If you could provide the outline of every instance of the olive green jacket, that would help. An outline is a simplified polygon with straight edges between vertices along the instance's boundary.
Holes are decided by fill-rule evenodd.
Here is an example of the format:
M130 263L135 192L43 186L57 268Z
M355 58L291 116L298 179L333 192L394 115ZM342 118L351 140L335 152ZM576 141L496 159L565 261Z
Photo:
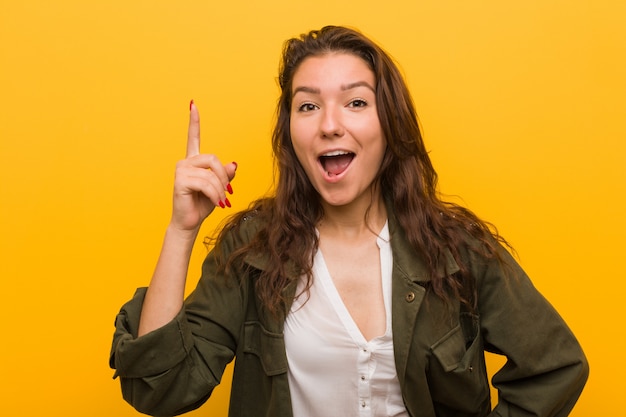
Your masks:
M406 408L411 417L477 417L568 416L581 392L588 376L588 364L579 344L560 316L537 291L517 263L501 248L509 267L504 271L500 262L482 259L467 251L464 260L471 269L477 287L478 314L467 313L458 305L446 306L426 288L429 278L424 260L411 249L404 234L390 214L389 224L393 257L392 290L392 323L396 368ZM221 379L226 365L235 358L229 417L291 417L292 409L287 374L288 366L283 335L284 316L277 320L268 315L255 296L254 278L266 263L262 257L247 257L254 272L227 280L217 274L213 253L206 257L197 289L186 300L184 308L172 322L142 337L136 337L145 288L139 289L132 300L123 306L117 318L110 363L121 380L123 397L139 411L156 416L176 415L197 408L205 402ZM508 361L494 376L492 382L499 392L498 404L492 412L490 404L490 387L485 367L484 350L506 355ZM231 233L222 243L225 253L239 246L253 235L258 226L256 217L245 220L240 234ZM451 274L459 268L449 255L445 270ZM293 285L285 290L291 298L296 290Z

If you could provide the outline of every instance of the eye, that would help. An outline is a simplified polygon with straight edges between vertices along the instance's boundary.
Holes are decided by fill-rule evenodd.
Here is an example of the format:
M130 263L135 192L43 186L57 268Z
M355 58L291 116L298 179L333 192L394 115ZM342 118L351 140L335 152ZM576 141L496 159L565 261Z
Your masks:
M357 108L359 108L366 107L368 104L365 100L361 99L353 99L348 105L348 107Z
M318 108L315 104L311 103L304 103L298 107L298 111L301 112L307 112L312 111Z

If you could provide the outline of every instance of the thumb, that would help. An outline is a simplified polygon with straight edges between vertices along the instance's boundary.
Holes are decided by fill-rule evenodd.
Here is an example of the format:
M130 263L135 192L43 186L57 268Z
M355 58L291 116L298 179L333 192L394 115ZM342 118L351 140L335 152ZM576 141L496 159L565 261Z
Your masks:
M231 162L224 167L228 176L229 180L232 180L235 176L238 166L239 165L235 162Z

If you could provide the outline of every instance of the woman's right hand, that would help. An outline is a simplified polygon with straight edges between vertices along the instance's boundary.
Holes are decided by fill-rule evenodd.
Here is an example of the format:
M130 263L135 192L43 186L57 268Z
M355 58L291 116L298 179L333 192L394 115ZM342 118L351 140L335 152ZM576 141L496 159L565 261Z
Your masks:
M223 165L214 154L200 154L200 128L199 113L195 104L191 100L186 158L177 163L174 186L173 205L173 211L170 226L180 231L191 232L196 232L209 214L218 206L222 208L230 207L230 203L225 193L232 194L231 180L234 178L237 164L234 162Z
M217 206L226 207L230 205L226 193L232 194L230 182L234 177L237 165L233 162L224 166L214 154L200 154L200 128L198 111L192 100L190 107L190 115L186 158L177 164L174 188L172 219L166 231L160 255L143 303L138 332L138 337L161 327L172 320L183 306L186 279L192 248L200 226L204 220Z

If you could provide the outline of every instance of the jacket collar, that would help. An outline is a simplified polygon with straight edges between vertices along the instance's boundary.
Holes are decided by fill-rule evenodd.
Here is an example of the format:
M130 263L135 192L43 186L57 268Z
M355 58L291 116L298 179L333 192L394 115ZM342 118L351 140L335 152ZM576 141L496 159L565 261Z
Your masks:
M426 260L422 253L416 252L409 242L405 232L400 226L393 210L392 206L388 202L387 209L392 251L393 252L394 266L395 271L407 279L423 286L427 284L431 279ZM438 278L458 272L460 268L457 264L449 249L445 249L436 271L436 274Z
M402 274L412 281L424 284L431 280L426 261L422 254L416 252L409 243L405 233L398 223L392 203L386 200L386 205L391 243L393 252L394 262ZM450 251L447 248L444 253L437 269L437 275L440 277L457 272L459 268ZM245 258L245 262L256 269L265 270L269 262L269 255L264 251L263 253L247 254ZM263 226L258 220L253 217L247 220L250 224L247 228L247 236L253 236ZM295 278L298 273L297 269L293 263L290 261L286 268L288 274Z

